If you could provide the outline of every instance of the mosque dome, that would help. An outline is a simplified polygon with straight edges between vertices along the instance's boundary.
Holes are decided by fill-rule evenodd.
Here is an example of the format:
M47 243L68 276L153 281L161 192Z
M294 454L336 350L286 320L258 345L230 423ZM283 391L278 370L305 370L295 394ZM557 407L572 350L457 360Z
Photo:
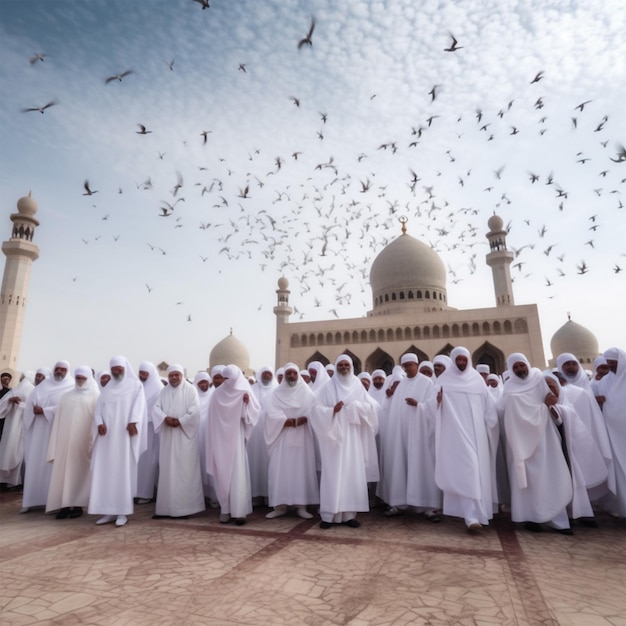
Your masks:
M488 222L488 226L491 232L495 232L502 231L504 227L504 223L502 218L495 214L489 218Z
M594 358L599 355L599 347L598 340L592 332L583 326L570 319L555 332L550 342L551 351L553 356L553 361L555 361L559 354L566 352L574 354L581 363L593 363Z
M216 365L223 365L236 364L246 375L250 370L249 364L250 360L249 352L243 343L231 333L215 345L211 351L209 359L210 365L210 369Z
M38 209L37 202L32 198L30 190L28 195L19 199L17 203L17 208L20 215L29 217L33 217L36 213Z
M289 283L288 279L283 276L278 279L278 286L280 290L284 290L288 289L289 285Z
M403 233L383 249L374 260L370 272L370 281L374 302L374 313L392 313L406 310L407 305L421 304L428 310L447 309L446 280L446 269L438 254L429 246L407 234Z

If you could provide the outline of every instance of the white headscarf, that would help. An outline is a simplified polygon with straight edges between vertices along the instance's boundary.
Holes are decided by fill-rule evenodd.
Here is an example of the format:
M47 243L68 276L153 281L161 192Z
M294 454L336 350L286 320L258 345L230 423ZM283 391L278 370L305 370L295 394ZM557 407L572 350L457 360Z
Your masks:
M77 366L74 371L74 379L77 376L85 377L87 380L83 386L79 386L76 382L75 389L82 392L87 391L93 391L97 386L96 382L93 377L93 373L91 368L87 366Z
M556 361L559 372L568 383L584 389L590 389L590 382L588 377L579 361L575 355L571 353L563 353L558 355ZM566 373L563 368L564 363L569 361L575 361L579 366L578 372L575 376L571 376Z
M153 363L146 361L139 364L139 371L146 371L149 375L146 381L142 381L145 397L149 407L153 407L152 406L158 397L163 387L157 368Z
M326 382L330 379L330 377L324 366L321 362L317 361L312 361L308 366L309 372L312 368L316 373L316 377L314 381L312 380L309 384L314 392L315 392Z
M474 394L484 394L486 385L483 377L473 368L469 350L463 347L457 347L452 350L450 357L451 364L437 379L442 388L448 391L457 391ZM465 370L461 371L456 364L456 358L464 355L467 359L467 365Z
M285 376L280 384L276 386L271 396L268 411L277 410L283 411L290 408L303 408L302 414L307 416L314 399L314 394L309 385L304 381L299 372L298 367L295 363L289 362L284 367L285 374L289 369L298 372L298 378L295 386L290 386Z

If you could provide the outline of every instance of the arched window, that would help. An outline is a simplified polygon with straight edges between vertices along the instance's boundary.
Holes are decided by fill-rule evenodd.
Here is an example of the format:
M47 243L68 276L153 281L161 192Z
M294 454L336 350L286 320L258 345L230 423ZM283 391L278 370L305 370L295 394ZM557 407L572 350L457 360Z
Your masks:
M482 334L485 335L489 335L491 332L490 325L488 322L484 322L482 325Z
M480 328L478 323L476 322L475 321L472 325L472 333L475 337L476 336L480 335Z
M493 330L494 334L501 334L501 325L499 321L495 321L493 324Z
M392 301L395 301L396 299L396 294L394 291L391 296Z
M408 299L413 299L414 297L413 292L411 289L408 293Z
M387 294L385 294L385 302L388 302L389 300L389 295Z
M463 337L468 337L470 333L469 330L469 324L465 323L463 323L461 332Z
M417 294L416 295L417 299L422 299L423 295L422 297L422 292L421 290L417 290Z
M395 339L398 341L402 340L404 338L403 331L401 328L397 328L395 332Z
M421 337L421 331L420 327L414 327L413 334L415 339L420 339Z
M430 291L428 290L426 290L424 295L425 299L430 299Z
M510 321L511 320L506 320L505 319L503 329L504 327L504 333L507 334L511 334L512 332L512 325Z
M452 337L459 337L460 333L459 325L455 323L455 324L452 325Z
M425 339L429 339L430 337L430 328L429 326L425 326L423 329L423 338Z
M432 334L434 338L439 338L440 336L440 329L438 325L434 325L432 330Z
M449 338L450 336L450 327L446 324L445 323L442 327L442 336L445 338Z

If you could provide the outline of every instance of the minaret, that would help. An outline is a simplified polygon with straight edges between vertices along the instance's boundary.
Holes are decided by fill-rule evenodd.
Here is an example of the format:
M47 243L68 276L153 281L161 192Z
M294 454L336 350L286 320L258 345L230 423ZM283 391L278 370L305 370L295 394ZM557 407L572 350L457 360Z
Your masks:
M272 309L276 317L276 339L275 368L277 368L286 361L289 347L288 345L283 345L283 340L288 341L288 334L283 332L284 325L288 323L289 317L293 312L293 308L289 304L289 282L284 276L278 279L278 289L276 290L277 298L277 305Z
M510 266L514 258L514 253L508 250L506 244L506 238L507 232L503 226L503 221L501 217L495 214L489 218L488 223L489 231L486 235L490 246L490 251L486 257L486 262L492 269L493 278L496 301L496 306L510 306L514 305L514 300L510 270Z
M10 218L13 223L12 233L10 239L2 243L2 252L7 256L0 291L0 368L16 371L21 340L26 302L32 263L39 255L39 247L32 242L35 230L39 223L35 216L38 208L29 191L28 196L20 198L17 203L18 213L11 214Z

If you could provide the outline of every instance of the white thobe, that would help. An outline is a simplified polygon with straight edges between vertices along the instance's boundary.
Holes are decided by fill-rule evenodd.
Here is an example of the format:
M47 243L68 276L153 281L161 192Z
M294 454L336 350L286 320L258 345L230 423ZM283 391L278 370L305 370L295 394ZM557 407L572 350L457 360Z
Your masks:
M252 498L260 497L267 498L269 493L268 484L269 453L264 435L264 426L267 408L271 394L277 386L273 378L269 385L264 385L260 378L262 370L256 373L259 379L252 387L261 407L257 421L252 430L247 442L247 453L249 462Z
M93 419L96 401L100 393L94 381L93 386L86 389L73 389L64 394L58 404L49 444L47 459L52 466L52 471L46 506L46 512L68 507L87 507L89 500L91 477L90 461L94 436Z

